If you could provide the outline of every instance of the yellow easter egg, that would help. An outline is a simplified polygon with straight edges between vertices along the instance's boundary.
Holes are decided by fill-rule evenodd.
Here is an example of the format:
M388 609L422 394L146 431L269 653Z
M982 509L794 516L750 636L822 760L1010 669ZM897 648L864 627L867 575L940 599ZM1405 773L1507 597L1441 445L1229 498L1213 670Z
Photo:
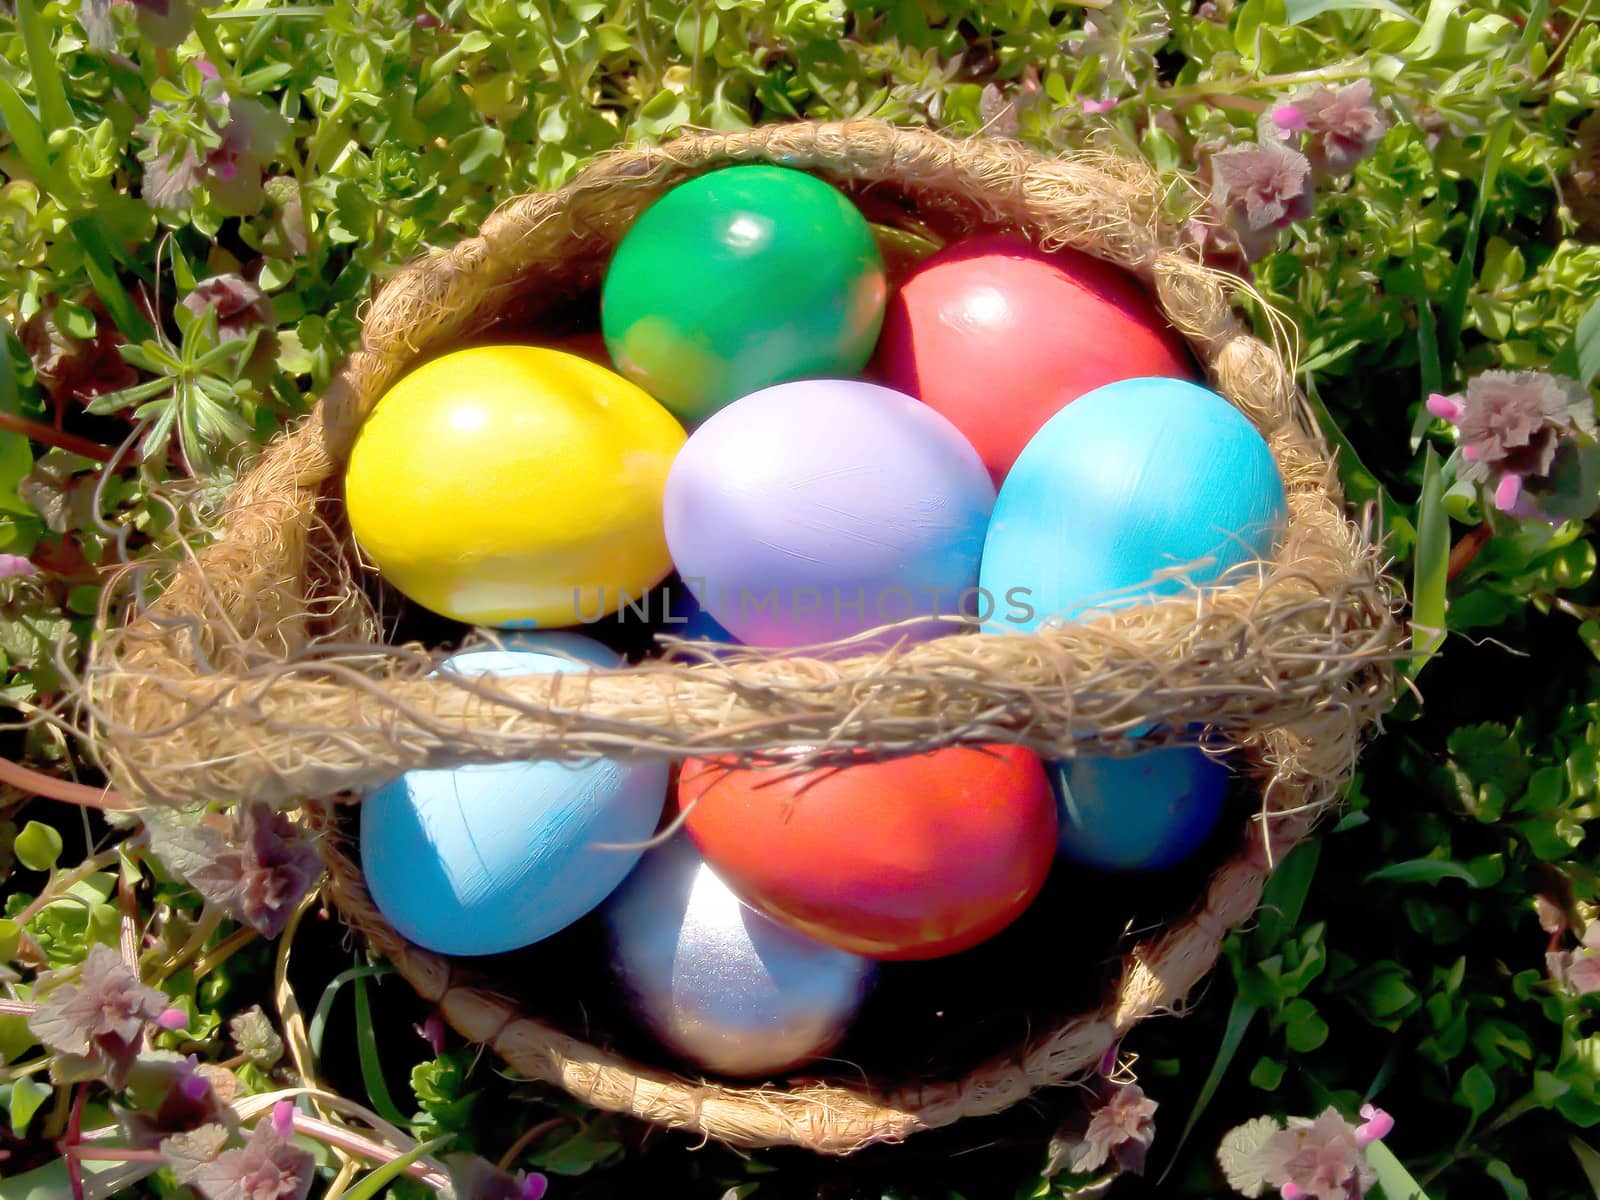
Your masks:
M405 376L380 399L357 436L345 474L345 500L354 538L384 577L410 599L442 615L471 624L562 627L608 615L661 580L672 569L661 518L668 469L687 435L674 417L638 386L593 362L558 350L509 345L472 348L441 356Z

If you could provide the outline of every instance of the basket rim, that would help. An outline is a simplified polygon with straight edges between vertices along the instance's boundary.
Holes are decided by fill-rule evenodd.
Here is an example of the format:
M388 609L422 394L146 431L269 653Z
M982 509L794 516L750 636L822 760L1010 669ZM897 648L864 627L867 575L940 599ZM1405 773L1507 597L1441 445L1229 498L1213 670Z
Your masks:
M1267 563L1258 579L1211 592L1197 617L1181 596L1045 635L981 634L835 662L777 655L749 667L738 663L479 681L426 677L431 661L415 654L406 677L388 686L398 714L424 701L441 705L414 729L397 758L321 772L300 762L220 765L199 754L177 765L141 752L140 735L192 736L170 720L141 727L126 715L130 696L165 697L184 722L217 722L237 748L287 720L274 680L344 702L377 693L320 657L286 667L274 627L234 663L194 665L214 631L202 616L203 578L186 593L176 585L123 634L125 643L91 664L86 691L95 747L125 794L160 803L240 795L303 806L329 870L329 889L341 913L467 1039L487 1043L523 1074L555 1084L590 1104L740 1146L797 1145L836 1155L1012 1105L1036 1090L1093 1068L1136 1022L1177 1003L1216 960L1225 933L1252 912L1273 863L1306 832L1351 767L1362 730L1388 705L1388 667L1398 648L1392 606L1373 548L1344 515L1332 463L1279 356L1235 322L1221 276L1201 266L1157 221L1153 179L1143 167L1113 159L1055 160L1010 145L858 121L770 126L737 134L691 133L659 147L625 147L602 156L560 190L507 200L476 236L401 269L372 303L362 341L310 418L275 442L231 497L224 548L248 547L251 522L294 526L304 541L364 411L421 352L407 318L419 293L447 308L456 295L493 293L500 275L539 260L527 245L560 217L570 225L570 246L602 246L607 235L583 205L620 194L634 206L686 176L735 162L766 161L812 170L829 179L892 181L915 199L956 190L982 214L1002 213L1040 240L1073 245L1139 274L1205 365L1215 387L1266 432L1291 490L1290 531L1314 523L1333 584ZM1229 725L1226 705L1209 714L1263 766L1263 808L1238 849L1213 875L1194 914L1129 950L1113 999L956 1081L884 1092L835 1085L730 1087L637 1065L522 1015L465 969L403 941L375 910L335 831L336 805L377 780L411 769L524 757L568 757L617 744L581 725L584 715L630 688L648 698L713 678L730 694L751 694L761 672L789 672L790 697L822 686L821 713L854 685L891 686L905 663L940 663L953 674L997 644L1035 646L1043 656L1078 653L1095 639L1114 664L1120 645L1159 640L1155 615L1215 622L1244 644L1287 629L1278 673L1263 682L1255 659L1235 670L1186 643L1154 666L1153 678L1213 669L1256 706ZM1126 737L1151 711L1108 707L1074 728L1041 734L1034 748L1119 753L1175 740L1200 707L1161 709L1170 728ZM935 745L1028 740L1026 712L1010 726L977 720L954 732L939 723L893 753ZM1110 218L1064 233L1038 192L1071 176L1073 212L1112 205ZM676 758L749 748L681 738L635 750ZM523 740L491 744L473 728L530 723ZM1295 675L1302 659L1319 668L1338 653L1343 670ZM438 346L471 323L460 319ZM917 169L923 192L905 183Z

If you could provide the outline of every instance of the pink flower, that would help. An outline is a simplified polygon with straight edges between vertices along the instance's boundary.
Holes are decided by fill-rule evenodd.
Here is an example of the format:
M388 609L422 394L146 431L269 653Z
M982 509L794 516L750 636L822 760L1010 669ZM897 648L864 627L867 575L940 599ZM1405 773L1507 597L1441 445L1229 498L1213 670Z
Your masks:
M1463 463L1457 477L1488 488L1498 509L1520 517L1540 516L1542 502L1565 499L1588 507L1578 517L1593 511L1593 497L1583 479L1581 452L1593 449L1596 430L1593 403L1585 387L1573 379L1541 372L1488 370L1470 380L1463 396L1429 395L1426 407L1431 414L1456 424Z
M219 342L243 340L254 328L272 323L272 304L259 287L235 272L202 279L181 302L181 306L199 318L209 308L217 313Z
M1380 1141L1390 1133L1394 1126L1394 1119L1390 1114L1370 1104L1363 1104L1359 1111L1364 1123L1356 1129L1355 1136L1357 1143L1364 1147L1376 1141Z
M1142 1172L1147 1151L1154 1138L1153 1115L1159 1105L1146 1096L1137 1084L1115 1086L1106 1094L1103 1103L1093 1111L1082 1134L1059 1134L1055 1161L1074 1173L1096 1172L1113 1158L1120 1170L1135 1173Z
M33 563L26 557L12 554L0 554L0 578L19 577L29 577L36 574L37 570Z
M1348 174L1357 163L1369 155L1385 134L1386 120L1374 102L1371 84L1365 79L1339 88L1317 85L1302 90L1289 105L1299 116L1299 130L1307 134L1305 151L1317 178Z
M1096 99L1085 97L1079 101L1084 112L1090 114L1100 114L1110 111L1115 108L1118 102L1115 98Z
M166 865L185 879L200 894L267 937L276 937L286 924L291 911L321 875L321 861L301 829L266 805L251 803L235 813L228 834L206 825L152 824L152 844Z
M1312 213L1313 202L1309 163L1303 154L1274 139L1249 146L1233 146L1212 155L1213 202L1229 223L1247 260L1253 260L1267 253L1280 230Z
M1308 128L1307 120L1300 110L1292 104L1285 104L1273 108L1270 113L1270 119L1282 136L1292 133L1304 133Z
M271 1115L258 1121L248 1142L241 1148L224 1151L210 1162L199 1165L183 1179L209 1200L305 1200L315 1179L315 1160L309 1152L298 1147L290 1140L293 1128L293 1106L281 1101Z
M1330 1107L1313 1121L1297 1120L1271 1137L1261 1151L1264 1181L1280 1188L1282 1195L1290 1200L1359 1200L1374 1185L1377 1176L1367 1161L1355 1128Z
M135 1061L146 1025L160 1021L171 1010L163 992L143 984L115 951L99 943L92 946L71 983L69 971L49 972L40 977L38 1009L27 1023L36 1037L58 1053L51 1074L62 1082L104 1077L115 1087L122 1087Z

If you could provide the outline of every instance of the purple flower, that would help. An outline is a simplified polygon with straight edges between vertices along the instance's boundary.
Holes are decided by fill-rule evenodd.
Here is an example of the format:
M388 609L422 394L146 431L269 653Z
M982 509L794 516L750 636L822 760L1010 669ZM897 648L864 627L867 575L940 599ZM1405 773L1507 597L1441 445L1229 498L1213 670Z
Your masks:
M314 1181L315 1161L312 1155L292 1142L292 1105L281 1101L270 1117L264 1117L256 1124L248 1141L243 1147L222 1152L213 1160L195 1167L184 1181L192 1185L208 1200L305 1200Z
M192 1132L204 1126L231 1123L231 1114L226 1107L237 1093L237 1082L232 1073L224 1068L199 1063L196 1055L183 1058L140 1060L130 1074L129 1095L143 1111L117 1111L118 1120L131 1144L139 1148L156 1148L169 1136Z
M1309 163L1304 155L1277 140L1225 149L1212 156L1213 202L1227 220L1247 260L1253 260L1267 253L1280 230L1310 214L1314 205Z
M1271 1137L1261 1152L1265 1182L1279 1187L1286 1200L1360 1200L1376 1181L1376 1174L1368 1162L1355 1128L1330 1107L1313 1121L1297 1120Z
M1153 1116L1158 1106L1136 1084L1116 1085L1103 1084L1103 1101L1087 1116L1087 1122L1080 1116L1068 1122L1052 1141L1049 1174L1064 1169L1077 1174L1096 1172L1114 1159L1118 1171L1142 1173L1148 1148L1154 1137Z
M60 1083L105 1077L114 1087L122 1087L136 1060L146 1026L153 1023L165 1028L182 1028L187 1020L181 1010L170 1008L163 992L143 984L115 951L102 944L94 944L76 971L76 982L68 982L70 971L48 972L40 977L38 1009L28 1022L33 1034L58 1054L51 1073Z
M1541 499L1563 499L1557 493L1578 491L1563 498L1587 504L1587 510L1575 515L1586 516L1594 507L1592 491L1584 483L1580 452L1593 449L1596 429L1593 404L1586 389L1575 380L1541 372L1487 371L1471 379L1463 396L1429 395L1427 411L1457 426L1462 463L1457 477L1490 490L1497 509L1525 518L1541 515Z
M162 860L207 899L268 938L280 934L294 907L321 875L320 859L300 828L266 805L251 803L236 812L228 833L207 825L153 824L151 841Z
M1274 121L1283 108L1291 108L1299 118L1295 125L1279 125L1306 134L1305 151L1317 179L1347 174L1374 149L1386 131L1386 120L1374 102L1370 81L1361 80L1340 88L1317 85L1304 89L1287 105L1273 111Z
M254 329L272 322L271 302L258 286L236 273L227 273L199 281L191 292L183 298L180 305L197 317L203 316L207 309L214 309L217 314L219 341L223 343L244 339Z
M203 93L221 103L224 116L220 125L207 117L218 144L202 153L191 145L179 151L147 152L142 194L153 207L179 210L189 204L196 189L205 186L219 210L235 216L257 212L263 201L263 163L272 156L289 131L283 118L254 100L229 98L214 79L208 79Z
M452 1188L457 1200L541 1200L547 1189L546 1177L538 1173L520 1173L514 1176L473 1155L458 1154L449 1156L444 1160L449 1169Z

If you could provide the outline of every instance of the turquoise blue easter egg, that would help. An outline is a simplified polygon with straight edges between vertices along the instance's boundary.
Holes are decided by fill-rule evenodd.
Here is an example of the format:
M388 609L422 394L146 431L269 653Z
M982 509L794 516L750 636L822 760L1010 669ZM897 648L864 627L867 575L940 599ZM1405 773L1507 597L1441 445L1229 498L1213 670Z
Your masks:
M585 764L535 762L471 765L454 769L412 771L368 797L362 805L360 844L362 867L372 899L388 921L409 941L442 954L477 955L505 952L537 942L561 930L599 905L634 867L643 850L611 848L642 843L654 834L664 803L669 771L665 763L625 764L604 760ZM509 637L504 649L475 650L454 656L442 665L441 672L505 675L576 672L619 664L614 652L574 633L552 633Z
M1003 481L987 533L980 573L981 619L988 630L1032 630L1045 621L1071 621L1150 596L1175 594L1190 586L1214 582L1232 567L1269 556L1286 520L1286 497L1281 477L1268 445L1247 418L1218 394L1192 383L1168 378L1143 378L1118 381L1087 393L1053 416L1029 441Z
M1192 746L1174 746L1149 751L1130 757L1090 757L1061 762L1050 771L1058 799L1059 852L1072 861L1104 871L1155 871L1175 866L1193 854L1212 835L1222 812L1228 791L1229 771L1223 763Z

